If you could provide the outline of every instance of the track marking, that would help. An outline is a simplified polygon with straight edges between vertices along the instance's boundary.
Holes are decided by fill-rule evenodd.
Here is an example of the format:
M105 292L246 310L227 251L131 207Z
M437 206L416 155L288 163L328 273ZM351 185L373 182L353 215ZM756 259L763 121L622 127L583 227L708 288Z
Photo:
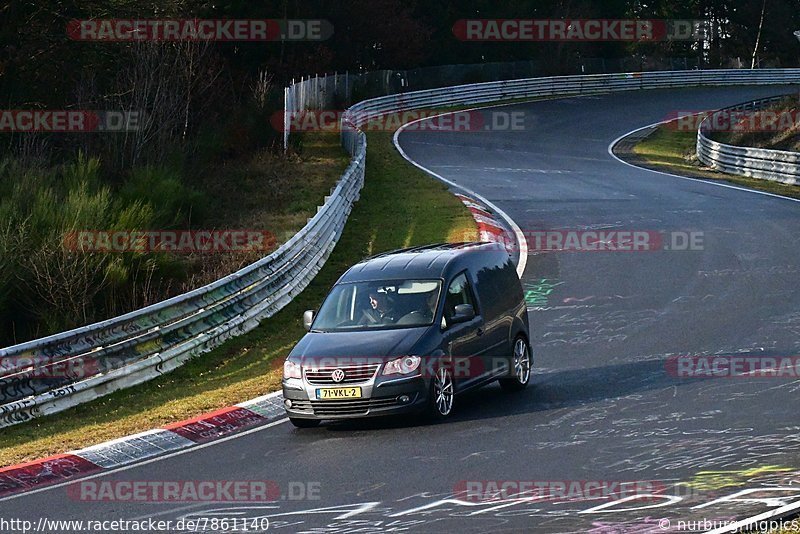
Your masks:
M0 498L0 502L2 502L30 495L63 487L80 481L93 479L121 472L196 451L247 435L262 431L289 421L287 417L261 426L209 442L176 451L166 455L153 458L140 462L102 471L98 473L85 477L80 477L56 484L45 486L28 491Z
M481 195L459 184L450 180L418 163L409 157L399 144L399 136L405 128L422 121L435 119L440 117L457 113L473 111L482 109L502 107L524 104L524 101L505 104L483 106L442 113L438 115L418 119L405 124L396 130L393 137L393 144L403 158L414 166L455 188L459 189L476 198L495 211L511 228L519 244L519 258L517 264L517 277L522 278L527 264L528 248L526 239L521 229L512 218L494 204Z
M643 130L659 126L671 121L666 120L653 123L630 131L614 139L607 147L607 152L616 160L628 166L639 170L678 178L694 182L752 193L777 198L794 202L800 202L800 199L780 195L776 194L724 183L719 183L700 178L694 178L657 170L645 168L628 162L622 159L613 153L613 147L624 138Z
M398 136L407 126L425 120L431 119L458 112L455 111L423 119L419 119L402 126L394 133L393 144L404 159L416 167L446 183L463 190L474 196L496 211L511 225L518 239L521 235L520 249L525 251L525 255L520 254L520 262L517 269L520 277L524 271L527 255L527 243L518 227L511 218L490 202L480 195L443 177L412 160L399 145ZM608 154L614 159L623 164L638 170L706 184L796 202L800 202L800 199L793 198L728 184L683 176L667 172L644 168L625 161L620 158L613 153L613 147L624 138L642 130L660 125L670 121L659 121L630 131L614 139L607 147ZM743 519L733 524L707 532L707 534L722 534L732 532L763 520L770 519L795 513L800 509L800 501L767 512ZM504 107L509 105L524 104L518 103L492 106L485 106L459 111L470 111L495 107Z

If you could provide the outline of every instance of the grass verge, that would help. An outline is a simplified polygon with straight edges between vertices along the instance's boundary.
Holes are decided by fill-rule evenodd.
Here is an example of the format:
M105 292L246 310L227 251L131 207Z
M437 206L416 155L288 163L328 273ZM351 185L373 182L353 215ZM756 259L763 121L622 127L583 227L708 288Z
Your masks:
M696 131L679 131L675 126L668 123L658 127L648 136L634 143L623 140L613 149L616 155L629 162L643 167L689 177L721 181L757 190L794 198L800 198L800 187L752 178L735 176L715 171L702 165L696 158Z
M797 94L791 94L763 109L753 112L738 123L732 121L730 131L720 131L712 133L712 138L718 142L733 145L788 151L800 151L800 125L797 121L800 101Z
M468 210L447 189L445 185L405 162L392 146L392 134L388 132L368 133L369 147L365 185L338 244L323 269L303 293L280 312L252 332L234 339L169 374L147 383L121 391L60 413L4 429L0 433L0 465L8 465L86 446L146 430L253 398L279 389L283 358L304 333L301 316L303 310L317 307L328 290L345 269L364 257L385 250L433 242L478 239L475 224ZM318 139L316 150L329 154L335 150L335 138ZM336 178L342 170L335 158L327 158L332 162L325 173ZM309 151L309 142L304 142L304 151Z

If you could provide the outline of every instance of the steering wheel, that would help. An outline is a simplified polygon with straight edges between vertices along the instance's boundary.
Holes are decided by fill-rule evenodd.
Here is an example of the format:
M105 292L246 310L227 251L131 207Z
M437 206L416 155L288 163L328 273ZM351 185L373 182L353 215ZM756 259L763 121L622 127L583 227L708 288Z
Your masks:
M418 310L414 310L401 317L395 324L409 324L420 323L425 322L426 314Z

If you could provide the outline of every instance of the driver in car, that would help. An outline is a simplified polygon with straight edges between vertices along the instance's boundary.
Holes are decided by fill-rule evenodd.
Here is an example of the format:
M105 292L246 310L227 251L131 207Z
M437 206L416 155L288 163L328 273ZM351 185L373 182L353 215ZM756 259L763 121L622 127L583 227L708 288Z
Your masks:
M390 305L386 294L375 291L369 293L370 307L365 310L363 315L362 324L385 324L394 323L394 313Z

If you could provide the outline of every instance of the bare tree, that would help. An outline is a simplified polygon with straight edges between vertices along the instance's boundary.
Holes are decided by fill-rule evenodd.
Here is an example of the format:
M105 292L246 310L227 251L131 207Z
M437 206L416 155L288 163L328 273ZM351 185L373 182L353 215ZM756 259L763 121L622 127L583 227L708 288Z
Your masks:
M183 42L173 43L151 42L137 42L132 44L129 53L130 59L117 77L117 91L108 97L115 108L137 116L137 129L118 134L120 145L117 164L123 169L142 163L160 162L178 144L184 144L190 129L193 115L199 111L199 101L215 83L222 69L212 60L210 44L203 42Z
M273 85L273 75L263 70L259 72L255 81L251 86L252 95L256 105L260 111L264 111L267 106L269 93L271 92Z
M100 255L78 250L70 250L64 246L63 235L53 232L39 245L20 257L22 272L19 279L30 293L30 311L38 317L49 331L76 326L90 322L94 318L92 313L95 296L107 287L106 262ZM23 230L17 235L24 241L26 234Z
M755 44L752 55L751 64L751 69L755 69L758 50L759 48L765 14L766 0L762 0L762 6L757 34Z

